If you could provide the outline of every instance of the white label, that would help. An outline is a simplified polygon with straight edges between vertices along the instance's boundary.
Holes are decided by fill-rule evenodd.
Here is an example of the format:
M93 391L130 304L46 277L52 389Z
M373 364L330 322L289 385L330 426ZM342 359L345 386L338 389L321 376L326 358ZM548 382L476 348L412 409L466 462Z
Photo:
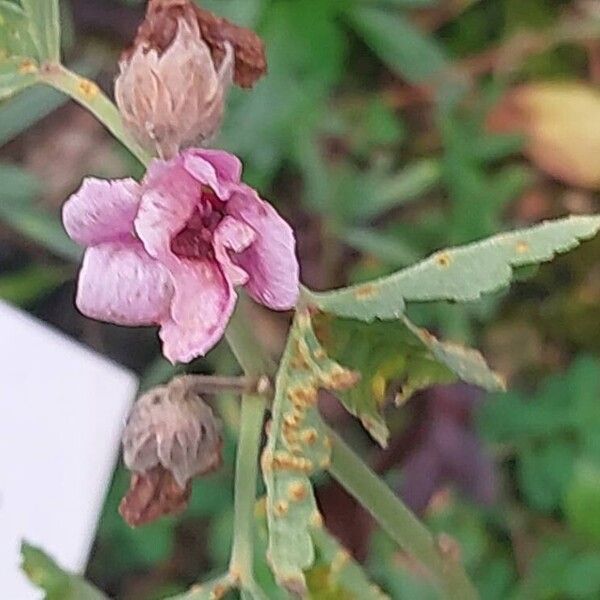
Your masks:
M0 302L0 579L3 599L28 600L41 597L20 572L20 543L24 539L47 552L68 570L80 572L84 569L93 539L98 518L116 460L122 428L137 387L137 381L134 375L55 331L46 325Z

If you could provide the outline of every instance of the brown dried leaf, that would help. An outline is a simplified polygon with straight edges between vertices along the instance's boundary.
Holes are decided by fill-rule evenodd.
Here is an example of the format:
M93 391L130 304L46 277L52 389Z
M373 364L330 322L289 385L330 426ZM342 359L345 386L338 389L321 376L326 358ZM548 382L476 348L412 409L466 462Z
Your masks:
M218 17L212 13L203 9L196 8L198 22L204 39L211 49L214 58L219 64L225 53L225 43L229 43L234 47L235 63L234 81L237 85L244 88L251 88L267 71L267 65L264 45L261 39L251 30L235 25L223 18Z
M197 21L202 37L210 49L215 64L219 67L225 56L227 42L233 47L235 56L234 82L245 89L251 87L268 71L263 41L253 31L236 25L227 20L197 6L189 0L150 0L145 19L139 28L133 46L123 53L122 60L129 60L137 47L141 45L149 50L154 49L161 53L165 51L173 41L177 32L179 19L183 19L189 22Z
M123 499L119 507L119 512L125 521L132 527L136 527L153 522L163 516L180 514L186 509L191 493L191 482L187 484L185 488L180 487L172 474L161 466L158 466L145 473L132 473L129 491Z
M521 86L511 91L490 115L489 126L494 131L523 133L526 137L525 153L538 167L552 176L568 184L593 189L600 189L600 93L591 86L581 83L535 83Z

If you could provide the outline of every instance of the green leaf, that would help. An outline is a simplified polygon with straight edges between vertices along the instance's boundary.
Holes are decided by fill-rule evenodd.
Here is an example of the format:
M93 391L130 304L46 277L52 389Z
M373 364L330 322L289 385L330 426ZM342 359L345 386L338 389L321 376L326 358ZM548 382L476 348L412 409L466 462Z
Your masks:
M2 103L0 107L0 146L11 140L70 100L68 96L48 86L42 85L24 91L18 97ZM71 66L71 69L89 78L94 78L102 68L102 61L90 51Z
M2 164L0 168L0 218L22 234L58 255L68 260L77 261L81 258L82 250L67 236L58 217L49 214L33 205L33 200L38 193L38 181L23 170L13 166Z
M13 57L5 59L0 59L0 100L7 98L38 82L37 71L37 67L32 60L20 57Z
M439 3L439 0L358 0L356 1L367 5L371 5L376 4L383 5L396 6L404 8L422 8L434 6Z
M0 146L10 141L27 129L68 101L67 96L47 86L36 86L25 90L16 98L12 98L0 105ZM27 85L31 85L28 80Z
M107 600L107 596L79 577L64 571L48 556L41 550L23 542L21 552L23 561L22 568L30 581L45 592L45 600Z
M230 575L226 574L209 581L194 586L187 592L170 597L164 600L214 600L225 597L226 593L234 586Z
M569 485L564 498L564 508L567 519L573 530L582 536L590 539L597 543L600 542L600 513L597 509L600 505L600 466L587 461L576 465L574 476Z
M573 473L573 468L575 451L571 443L558 439L541 446L527 446L518 453L517 472L520 487L529 505L537 510L549 513L560 507L561 502Z
M600 425L600 404L597 399L600 388L600 367L597 360L584 356L578 358L570 367L566 373L554 375L546 379L540 389L532 396L531 392L524 394L514 391L493 397L483 405L479 415L479 425L486 438L492 442L502 444L515 444L519 449L532 445L551 444L560 439L575 439L579 448L587 455L596 459L600 458L597 452L597 432Z
M304 0L300 2L271 2L259 30L268 53L269 72L250 94L234 90L219 143L244 159L246 171L260 175L263 182L274 174L281 162L289 157L295 145L299 130L312 131L320 118L333 85L338 82L343 73L346 40L337 20L339 0Z
M405 167L402 171L377 183L367 201L361 202L354 211L356 217L363 220L372 219L392 209L406 204L418 198L427 192L441 180L441 169L438 161L426 159L414 162Z
M326 315L316 319L317 329L327 350L335 359L360 373L362 378L354 388L336 394L350 413L357 416L375 440L383 446L387 444L389 433L382 410L391 393L395 392L397 403L405 402L415 392L436 384L450 383L459 379L492 390L503 389L503 382L488 366L478 352L453 344L440 342L428 332L416 326L406 318L398 322L369 324L347 319L332 319Z
M0 277L0 298L4 300L15 304L24 305L34 301L42 295L54 289L59 285L66 281L70 274L69 270L59 267L51 267L47 265L33 265L20 271L8 273Z
M375 257L390 264L397 266L411 264L419 257L413 247L403 241L400 237L368 228L338 227L335 231L343 241L350 246L364 253Z
M56 63L60 62L60 15L59 0L21 0L24 11L29 20L29 30L38 53L38 56L42 62L48 61Z
M255 29L259 18L264 10L266 4L268 0L228 0L226 3L221 0L196 0L196 3L202 7L230 20L239 25Z
M390 598L369 580L363 568L353 559L345 548L323 527L319 526L312 529L311 534L312 539L319 556L319 563L327 566L319 566L307 574L312 598L338 598L342 600L384 600Z
M566 597L583 599L596 598L600 597L600 553L591 551L587 551L574 556L568 565L568 569L562 582L562 587Z
M313 331L308 313L298 312L294 321L276 379L276 389L267 444L262 459L263 475L267 489L267 518L269 531L268 558L277 582L293 593L306 593L306 583L303 571L313 564L315 555L310 533L310 525L320 523L320 518L309 476L328 466L330 458L330 446L316 405L318 388L336 389L351 386L356 380L356 376L328 358L322 349Z
M517 593L511 596L516 600L545 599L587 599L598 598L600 593L600 553L588 550L584 550L573 540L563 535L556 535L552 537L545 536L538 540L539 551L530 562L525 578L521 581Z
M440 74L449 67L448 62L443 50L433 39L424 35L409 20L399 13L391 13L383 8L375 7L353 7L347 13L351 25L356 31L389 68L401 75L412 83L422 83L426 80Z
M438 252L422 262L391 275L367 283L329 292L318 293L304 290L305 297L309 304L325 312L366 321L377 319L399 319L404 315L406 302L423 302L441 300L465 302L479 299L484 294L499 290L509 285L515 268L549 261L557 254L573 249L583 240L591 238L600 230L600 216L572 216L567 218L549 221L534 227L502 234L475 243Z
M17 4L4 0L0 0L0 60L15 56L27 57L34 56L35 52L35 48L28 30L28 20L23 11Z

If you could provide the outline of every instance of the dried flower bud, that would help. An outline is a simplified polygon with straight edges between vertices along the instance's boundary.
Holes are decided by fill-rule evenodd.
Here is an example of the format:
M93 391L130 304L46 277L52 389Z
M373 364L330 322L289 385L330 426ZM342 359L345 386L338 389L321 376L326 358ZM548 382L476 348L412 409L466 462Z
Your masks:
M198 394L192 390L186 377L178 377L166 386L160 386L141 396L134 406L123 435L124 462L133 473L129 492L121 504L120 511L125 520L133 526L149 522L163 515L181 512L187 504L191 490L191 478L213 471L220 466L222 443L220 426L211 409Z
M250 88L266 71L266 61L262 41L251 31L234 25L198 7L189 0L150 0L145 20L140 27L132 48L124 52L120 64L120 74L116 80L115 97L125 123L142 145L152 149L156 148L162 157L174 156L180 147L206 141L216 134L221 124L227 91L233 78L238 85Z
M157 466L145 473L133 473L129 491L120 504L119 511L125 521L132 527L137 527L154 521L163 516L180 514L186 509L191 493L191 486L189 482L183 489L178 485L172 474L161 466Z

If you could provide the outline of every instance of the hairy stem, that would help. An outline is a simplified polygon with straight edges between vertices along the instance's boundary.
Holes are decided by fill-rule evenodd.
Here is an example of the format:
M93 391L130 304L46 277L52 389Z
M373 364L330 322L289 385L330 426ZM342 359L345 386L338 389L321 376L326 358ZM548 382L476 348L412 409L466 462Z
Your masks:
M242 395L246 394L252 396L256 395L266 397L272 393L270 379L266 376L257 377L243 376L213 376L203 375L187 374L176 377L176 380L183 382L187 389L191 390L199 394L217 394L229 392Z
M266 401L263 397L245 395L242 400L241 417L236 459L235 480L234 523L234 538L230 562L230 571L234 577L238 578L242 585L253 583L254 515L254 508L256 500L256 484L258 473L258 460Z
M140 146L124 128L121 117L117 108L99 88L95 82L80 76L59 64L46 64L41 67L39 73L40 81L64 93L90 111L142 164L147 165L151 159L151 155Z
M332 476L353 496L363 505L393 540L425 566L436 580L446 598L459 600L469 600L476 599L478 595L465 573L457 557L449 551L445 553L427 529L398 498L393 492L335 432L330 430L328 434L332 442L332 460L329 469Z
M258 460L264 416L266 408L266 399L262 396L245 395L242 399L242 404L235 473L234 528L234 538L230 564L230 570L233 576L239 579L243 587L254 588L253 566L254 550L254 509L256 498L256 484L258 473ZM241 298L227 330L227 341L247 376L257 377L272 371L272 366L260 348L247 324L247 318L244 314L245 310L245 300Z

